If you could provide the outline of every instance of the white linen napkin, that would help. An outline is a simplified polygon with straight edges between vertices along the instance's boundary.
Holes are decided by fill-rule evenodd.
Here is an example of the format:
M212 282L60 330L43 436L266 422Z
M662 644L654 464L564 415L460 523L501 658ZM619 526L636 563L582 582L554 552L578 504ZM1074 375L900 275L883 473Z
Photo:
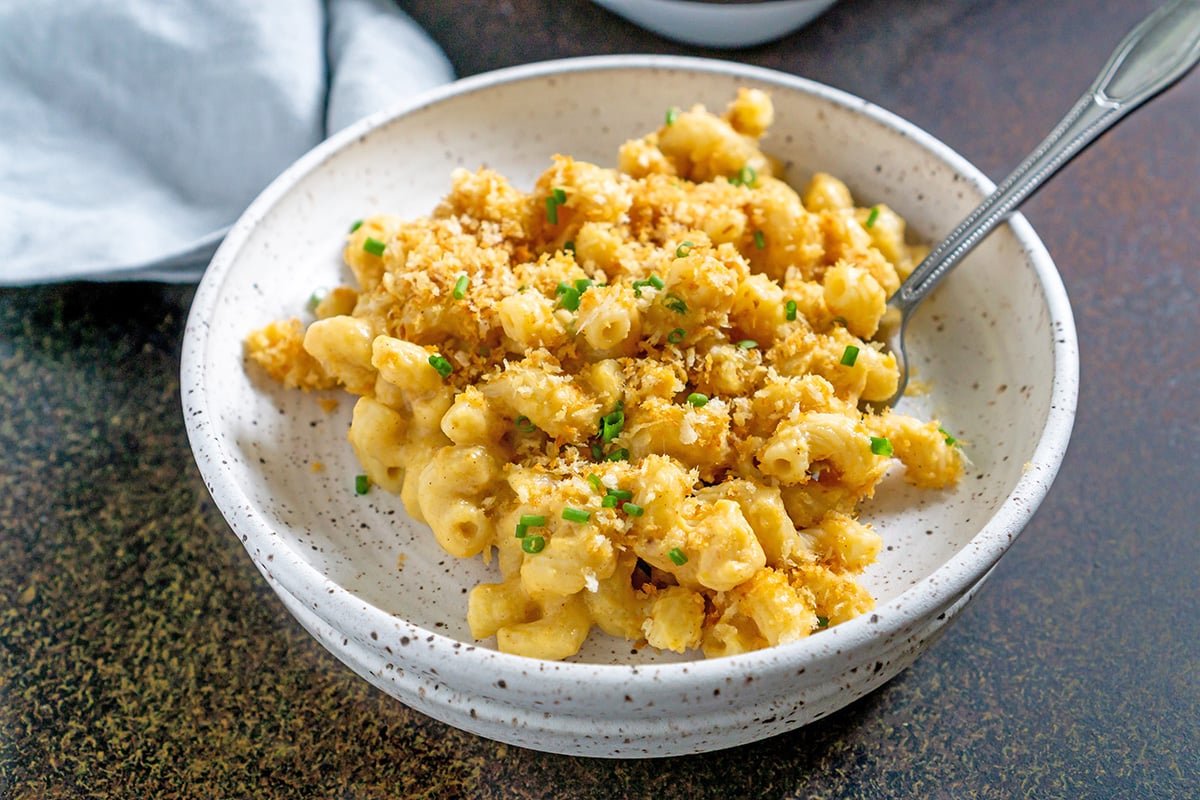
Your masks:
M0 3L0 286L79 280L197 281L231 222L280 171L322 139L355 120L410 95L454 79L450 64L432 39L388 0L6 0Z

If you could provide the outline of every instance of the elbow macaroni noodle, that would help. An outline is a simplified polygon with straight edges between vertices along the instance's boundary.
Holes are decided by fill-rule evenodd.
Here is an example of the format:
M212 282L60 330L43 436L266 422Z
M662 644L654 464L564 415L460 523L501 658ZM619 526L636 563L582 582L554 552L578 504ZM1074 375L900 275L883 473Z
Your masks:
M621 146L615 170L556 156L528 195L491 170L454 170L450 193L428 217L407 221L379 215L354 226L344 252L357 286L339 287L317 306L315 322L275 322L246 338L248 356L289 387L345 389L358 396L348 438L371 482L400 496L411 517L427 523L445 551L460 558L497 555L499 578L470 591L466 616L475 638L496 637L499 650L557 660L575 654L593 628L657 648L722 656L793 641L870 609L874 601L855 578L880 551L880 536L854 512L896 461L919 487L950 487L963 471L958 444L935 423L859 405L888 398L898 385L895 360L874 341L887 300L922 253L905 242L905 222L887 207L857 208L844 182L818 173L799 195L778 177L781 168L758 147L774 116L768 95L744 88L719 116L699 106L674 113L659 130Z

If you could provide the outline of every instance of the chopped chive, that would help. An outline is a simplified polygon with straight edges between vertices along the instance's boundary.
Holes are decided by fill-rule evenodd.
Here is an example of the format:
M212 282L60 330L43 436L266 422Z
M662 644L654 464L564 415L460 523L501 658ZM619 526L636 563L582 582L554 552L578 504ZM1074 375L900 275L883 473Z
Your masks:
M677 248L675 254L677 258L684 258L688 256L694 245L691 241L683 241Z
M360 219L353 222L349 229L349 233L353 233L357 231L361 226L363 224L363 220Z
M566 195L564 191L558 187L552 190L550 195L546 197L545 203L547 219L550 224L557 225L559 221L558 216L558 207L566 202Z
M538 553L544 549L546 542L543 536L537 535L530 535L522 538L521 546L523 551L530 554L534 554Z
M601 461L605 459L603 451L599 444L592 444L590 449L593 460L597 461Z
M632 499L633 495L632 491L617 489L609 489L606 495L614 497L617 501L627 501Z
M744 349L748 350L758 348L758 343L754 340L742 340L736 343L738 347Z
M536 426L532 422L527 416L523 415L517 417L514 423L517 430L522 433L531 433L536 430Z
M647 279L639 280L635 280L632 285L635 291L635 295L639 297L641 296L640 288L649 285L660 290L665 287L665 282L656 275L652 274Z
M564 243L562 248L564 252L568 252L575 253L575 244L573 240L569 240Z
M357 494L364 495L368 493L370 486L370 480L368 476L364 474L358 474L355 478L355 490Z
M608 494L601 499L601 506L605 508L616 508L619 499L611 494Z
M688 307L685 301L677 295L668 292L663 301L664 306L678 314L685 315L688 311Z
M606 418L602 421L601 428L601 439L603 443L608 443L612 441L621 433L624 423L623 413L620 418L616 420L610 420Z
M670 332L667 337L668 342L675 344L679 343L686 337L686 331L681 328L676 328Z
M706 395L696 392L697 393L692 393L687 396L686 401L687 402L697 408L703 407L708 403L709 399Z
M872 436L870 439L870 448L872 453L883 456L892 456L894 452L894 448L890 440L884 437L878 437Z
M603 491L603 486L600 477L593 473L589 473L586 479L595 491L599 492Z
M748 165L742 167L734 178L730 179L731 185L740 186L752 187L756 181L757 175L756 171Z
M878 204L871 207L864 226L869 229L873 227L877 220L880 212Z
M829 618L824 616L817 616L817 623L819 628L824 628L828 627L829 623Z
M644 514L644 509L642 506L629 502L625 502L621 507L623 511L631 516L639 517Z
M562 514L563 519L573 522L581 523L589 521L590 517L590 512L584 510L571 507L564 507Z
M837 316L831 320L831 324L834 326L848 327L848 322L845 318L841 316Z
M674 124L680 112L678 108L672 107L667 109L665 116L665 123L668 127Z
M522 515L519 520L520 524L529 527L546 526L546 517L543 515Z
M590 279L584 278L582 279L578 279L574 281L574 288L581 294L594 285L594 281Z
M575 311L579 308L581 295L579 291L572 287L560 284L558 288L559 301L559 305L563 308L570 311Z
M958 440L943 427L939 426L938 431L943 434L945 444L952 447L958 446Z
M382 256L386 249L386 243L369 236L364 241L363 246L363 250L375 256Z
M307 307L310 312L315 310L328 294L325 290L317 290L311 294L307 304Z
M443 356L436 354L429 357L428 362L438 373L444 379L448 377L453 372L453 368L450 362Z
M797 303L793 300L788 300L785 305L785 316L788 321L794 321L797 316Z
M605 458L606 461L619 461L623 460L627 461L629 458L629 451L625 448L621 448L608 454Z
M469 279L467 275L463 274L457 280L452 293L453 297L459 300L464 299L467 288L469 284Z
M527 534L527 530L528 526L518 523L515 527L515 538L524 538Z
M679 548L674 548L668 552L668 556L672 562L678 566L681 566L687 563L688 559L687 555Z
M765 236L761 230L756 230L753 235L754 243L757 249L765 249Z
M858 355L860 351L858 347L854 345L847 345L844 350L840 360L840 364L850 367L854 366Z

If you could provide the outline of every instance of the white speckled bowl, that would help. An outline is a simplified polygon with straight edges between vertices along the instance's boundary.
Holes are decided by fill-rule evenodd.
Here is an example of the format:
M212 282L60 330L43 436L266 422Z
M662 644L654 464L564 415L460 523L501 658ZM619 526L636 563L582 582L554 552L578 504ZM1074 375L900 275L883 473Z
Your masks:
M768 737L825 716L877 687L908 666L956 615L1021 530L1047 491L1067 447L1077 393L1077 349L1070 306L1051 260L1029 225L1019 216L992 235L920 310L909 337L920 373L935 389L905 403L923 413L936 413L969 444L973 465L958 489L943 493L918 492L890 479L863 513L885 539L885 550L865 580L879 601L875 611L791 645L709 661L640 652L596 632L579 657L561 664L506 655L472 639L465 623L467 588L495 575L478 560L460 561L443 553L425 528L407 519L398 498L378 491L358 497L350 484L359 470L346 440L351 402L327 415L310 394L286 391L244 370L241 340L252 328L302 312L312 290L342 281L340 250L348 222L374 212L425 215L448 189L452 167L490 165L528 189L556 151L611 165L621 141L657 127L666 108L700 102L721 109L741 85L769 89L778 114L767 148L788 163L794 183L819 168L844 178L861 202L887 202L928 239L943 235L991 186L979 171L921 130L862 100L793 76L725 62L681 58L617 56L537 64L466 79L355 125L306 155L265 190L228 234L197 292L186 330L182 377L184 413L198 465L213 497L260 571L302 624L342 661L379 688L438 720L512 744L569 754L633 757L703 752Z

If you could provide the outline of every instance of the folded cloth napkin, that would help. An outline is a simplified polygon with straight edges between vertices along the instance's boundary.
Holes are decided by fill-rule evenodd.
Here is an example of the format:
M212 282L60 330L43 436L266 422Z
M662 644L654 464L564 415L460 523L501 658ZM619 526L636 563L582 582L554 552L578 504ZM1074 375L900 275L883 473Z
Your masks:
M232 221L279 172L325 137L368 113L454 78L450 64L429 37L390 0L58 0L6 0L0 3L0 284L17 285L79 279L185 281L197 280Z

